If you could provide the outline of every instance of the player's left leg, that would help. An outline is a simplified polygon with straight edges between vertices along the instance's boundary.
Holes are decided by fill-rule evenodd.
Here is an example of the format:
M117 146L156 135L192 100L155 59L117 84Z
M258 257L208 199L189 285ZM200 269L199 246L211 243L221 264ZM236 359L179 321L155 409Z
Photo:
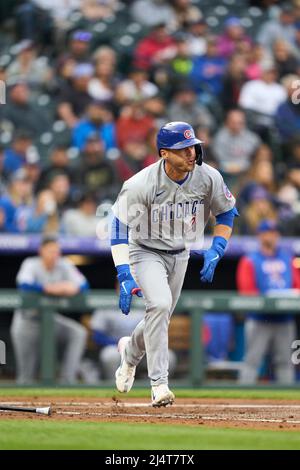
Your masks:
M60 374L60 381L62 382L71 384L76 383L76 376L80 362L86 346L87 336L87 330L81 324L74 320L59 314L56 314L54 318L56 338L63 343L64 350Z
M146 311L144 320L137 325L126 348L125 358L131 365L137 365L137 361L140 361L146 351L147 356L148 374L151 380L151 385L164 383L167 384L168 380L168 325L170 313L172 306L172 296L168 282L168 268L162 257L158 253L142 250L135 256L132 265L132 273L141 289L145 299Z
M294 383L295 377L295 373L294 366L291 359L292 351L291 346L296 337L296 328L295 321L291 320L283 323L278 323L274 324L273 330L273 338L274 342L273 344L274 358L273 358L275 367L276 377L279 383L285 385L289 385Z
M177 255L168 255L175 259L174 267L168 274L168 281L171 292L172 298L172 304L170 314L170 318L177 304L179 298L181 294L182 287L184 282L186 272L189 259L189 252L185 251Z
M164 370L169 361L168 342L168 327L170 318L180 295L187 267L189 256L187 251L177 255L164 255L139 249L141 250L135 250L131 260L131 269L136 281L141 288L146 301L146 316L136 327L131 337L131 341L126 348L125 357L128 363L136 366L144 356L146 350L145 337L151 338L150 347L147 352L148 368L153 369L151 365L151 357L156 356L155 363L159 365L163 358ZM162 374L153 372L154 381L161 383L167 383L167 373ZM150 331L149 322L155 330L155 315L161 325L157 328L157 333ZM154 338L157 339L160 347L154 347ZM162 345L166 349L165 354L160 353Z
M171 303L171 307L168 314L168 327L171 316L175 308L181 293L187 267L189 257L189 253L186 251L176 255L165 255L163 256L167 266L168 278L168 284L170 289L172 302ZM152 406L162 406L174 402L175 396L164 383L156 385L152 383ZM170 355L169 353L167 358L168 368L168 375L170 370ZM166 336L166 341L168 344L168 333Z

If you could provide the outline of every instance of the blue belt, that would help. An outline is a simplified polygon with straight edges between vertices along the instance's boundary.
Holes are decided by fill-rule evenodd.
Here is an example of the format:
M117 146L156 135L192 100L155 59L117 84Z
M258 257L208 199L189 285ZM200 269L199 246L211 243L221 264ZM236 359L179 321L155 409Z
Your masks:
M151 251L157 252L162 254L166 254L175 255L181 253L187 249L185 248L184 248L176 250L166 250L149 247L144 245L140 243L138 243L140 247L147 249Z

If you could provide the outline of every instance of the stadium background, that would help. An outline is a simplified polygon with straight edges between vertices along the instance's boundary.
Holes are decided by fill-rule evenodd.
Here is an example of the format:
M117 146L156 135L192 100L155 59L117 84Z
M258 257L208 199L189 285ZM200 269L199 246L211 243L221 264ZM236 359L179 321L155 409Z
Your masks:
M64 9L57 8L57 3L39 0L1 2L0 55L0 77L6 84L6 103L0 106L1 195L5 197L17 170L22 166L32 182L32 191L25 205L20 206L10 227L1 216L0 241L0 284L2 288L14 288L16 274L23 259L33 253L31 240L53 228L45 204L43 221L38 220L34 228L30 222L41 194L47 188L57 200L54 225L61 233L61 241L87 235L79 230L69 234L66 213L79 207L86 194L94 206L113 201L124 180L157 158L153 137L157 128L164 122L190 116L199 136L205 139L206 161L220 169L237 198L241 217L236 226L231 246L217 271L213 286L202 286L201 289L236 290L235 271L239 258L255 241L255 229L260 219L267 217L278 220L284 237L291 237L298 255L297 238L299 234L299 109L293 105L287 127L280 126L285 109L279 109L262 125L260 111L244 109L249 133L240 135L242 142L250 142L247 151L238 146L233 161L224 166L218 152L231 152L229 140L218 140L218 134L224 129L227 113L240 105L239 98L244 84L254 79L259 79L265 71L275 66L277 70L276 82L283 92L282 77L299 75L300 9L299 2L229 0L225 1L126 1L70 1ZM80 245L83 252L69 251L77 256L75 261L94 289L114 289L115 271L107 247L97 251L86 237ZM199 259L192 258L184 285L184 289L199 289ZM11 365L12 357L8 331L11 316L10 312L0 315L1 334L8 344L8 355ZM100 114L100 134L86 119L87 108L91 102ZM224 36L229 26L240 30L232 44ZM64 175L62 197L52 183L57 175ZM13 378L14 368L4 366L0 371L4 378ZM53 154L57 149L62 154L60 164L53 164ZM281 40L281 51L274 53L272 47L277 38ZM29 101L21 103L24 87L28 87ZM23 143L20 157L14 146L20 138ZM86 163L88 152L96 155L96 162ZM263 33L267 27L274 35L271 39ZM214 50L211 58L205 54L207 47ZM90 176L96 166L97 183ZM6 210L1 197L0 202L1 213ZM156 35L161 35L161 44L157 45ZM91 228L95 221L89 213ZM281 102L290 105L289 97ZM133 82L141 84L139 91ZM211 223L206 234L211 234Z

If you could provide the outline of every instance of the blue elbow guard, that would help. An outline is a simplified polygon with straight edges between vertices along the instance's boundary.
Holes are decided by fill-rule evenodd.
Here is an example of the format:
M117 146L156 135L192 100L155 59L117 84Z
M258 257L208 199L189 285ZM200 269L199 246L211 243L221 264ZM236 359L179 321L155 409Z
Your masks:
M216 225L220 224L225 225L226 225L232 228L233 226L233 222L235 217L240 215L239 214L235 206L234 208L224 213L220 214L216 216Z

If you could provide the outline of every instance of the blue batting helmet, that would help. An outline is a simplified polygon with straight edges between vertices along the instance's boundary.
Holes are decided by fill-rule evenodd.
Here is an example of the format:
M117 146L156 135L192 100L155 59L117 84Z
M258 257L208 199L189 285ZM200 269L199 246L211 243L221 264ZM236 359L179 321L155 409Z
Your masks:
M203 153L201 143L203 142L196 138L193 127L185 122L171 122L164 125L159 131L157 135L157 147L159 154L161 149L181 149L192 146L195 146L196 154L196 162L198 165L202 165Z

